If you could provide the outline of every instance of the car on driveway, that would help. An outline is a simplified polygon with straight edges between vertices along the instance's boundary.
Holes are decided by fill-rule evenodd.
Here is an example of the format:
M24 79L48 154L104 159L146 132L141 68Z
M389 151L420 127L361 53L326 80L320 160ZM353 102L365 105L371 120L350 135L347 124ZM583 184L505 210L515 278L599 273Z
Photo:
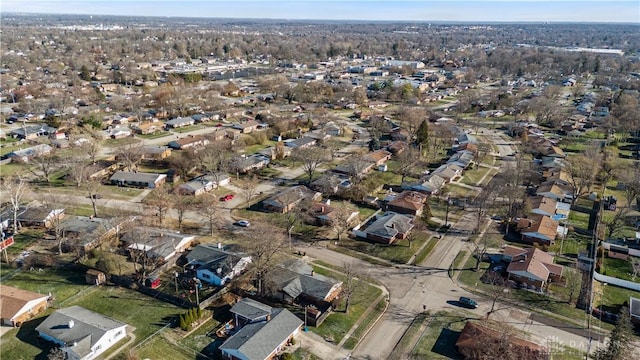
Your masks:
M476 301L467 297L460 297L458 301L458 303L462 306L467 308L474 309L478 307L478 305Z
M247 220L240 220L235 222L234 221L234 225L240 226L243 227L248 227L250 226L250 222Z
M228 194L226 195L221 197L220 200L220 201L224 202L228 201L233 200L234 196L233 194Z

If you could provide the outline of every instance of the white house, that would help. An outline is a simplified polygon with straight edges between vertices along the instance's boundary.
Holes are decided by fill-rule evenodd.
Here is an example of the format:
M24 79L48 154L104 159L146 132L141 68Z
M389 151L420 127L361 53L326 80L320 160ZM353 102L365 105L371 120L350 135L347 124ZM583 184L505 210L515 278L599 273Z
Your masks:
M67 360L91 360L96 358L121 340L126 337L126 324L112 319L79 306L73 306L57 310L35 328L41 338L58 344L65 353Z

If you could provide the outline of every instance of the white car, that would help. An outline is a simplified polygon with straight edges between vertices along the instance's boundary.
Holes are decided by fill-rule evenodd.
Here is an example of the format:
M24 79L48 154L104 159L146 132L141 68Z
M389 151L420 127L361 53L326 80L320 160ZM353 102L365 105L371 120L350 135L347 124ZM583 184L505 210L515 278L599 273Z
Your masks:
M250 226L250 222L247 220L240 220L238 221L237 221L233 224L235 225L243 227L248 227Z

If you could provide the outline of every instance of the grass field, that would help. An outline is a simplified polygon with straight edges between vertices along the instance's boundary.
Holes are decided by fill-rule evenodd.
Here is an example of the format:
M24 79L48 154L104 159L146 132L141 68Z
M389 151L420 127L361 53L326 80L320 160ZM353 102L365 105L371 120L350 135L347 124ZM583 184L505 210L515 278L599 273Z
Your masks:
M341 312L345 309L342 303L338 305L337 311L328 316L326 320L317 328L310 328L312 331L326 339L331 339L335 343L339 343L342 339L355 323L363 314L368 307L381 295L382 291L378 288L365 282L359 281L355 291L352 297L352 301L348 313ZM320 267L314 265L314 271L319 274L328 276L343 281L345 276L340 273Z
M414 238L410 245L406 239L400 240L391 245L386 245L351 239L344 239L340 242L340 246L358 252L390 261L390 262L403 264L407 263L419 248L428 240L430 235L425 232L415 231L413 236Z

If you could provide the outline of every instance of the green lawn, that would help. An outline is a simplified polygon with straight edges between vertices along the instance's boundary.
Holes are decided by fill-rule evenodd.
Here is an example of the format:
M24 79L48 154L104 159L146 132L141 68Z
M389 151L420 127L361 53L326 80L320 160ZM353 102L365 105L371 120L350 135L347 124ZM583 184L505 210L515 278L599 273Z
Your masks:
M328 316L326 320L317 328L313 327L310 330L325 338L332 338L334 343L338 344L355 323L363 314L368 307L381 295L382 290L370 284L360 281L352 297L352 301L349 310L348 315L341 311L345 308L341 302L338 306L337 311ZM345 280L342 274L326 269L322 267L314 266L314 270L316 273L332 277L341 280Z
M164 131L160 131L162 132L157 132L150 134L140 134L135 136L141 138L146 139L156 139L164 137L170 136L173 134L172 133Z
M430 235L424 232L419 231L415 231L415 239L411 243L411 247L407 240L399 240L391 245L386 245L347 238L340 241L340 247L348 248L348 249L384 259L394 263L406 264L415 253L428 239Z
M563 240L558 238L555 243L549 247L548 251L558 254L562 253L563 254L572 257L577 257L580 251L586 250L587 245L590 240L589 237L580 235L572 232Z
M485 181L492 179L492 174L496 173L495 169L483 167L479 167L477 168L465 171L463 177L460 181L464 184L472 186L477 186L478 182L486 175Z
M429 324L422 335L419 339L409 357L411 359L447 359L460 357L455 349L455 343L468 318L474 318L475 316L463 311L452 313L442 311L427 320Z
M182 127L180 128L172 129L172 132L177 133L184 133L200 129L204 128L203 126L199 125L191 125L189 126Z
M584 213L577 211L571 211L569 214L568 220L568 224L572 226L584 229L588 229L589 221L590 214Z
M353 350L357 344L362 338L364 335L377 319L381 316L385 309L387 300L383 298L377 303L373 311L369 313L351 335L349 339L345 341L343 347L347 349Z
M419 336L421 335L423 327L425 327L431 318L429 313L425 312L417 315L413 320L410 326L404 333L401 339L396 346L395 350L391 355L390 360L404 360L404 358L412 349Z
M24 229L19 233L14 235L14 239L15 241L13 245L7 248L7 254L14 255L18 254L31 245L42 238L44 234L41 230L28 229Z
M632 275L633 269L630 261L626 260L617 259L611 258L605 256L604 261L603 267L600 271L602 274L626 280L631 281L640 282L640 277L633 279Z
M195 354L168 342L167 339L162 336L156 336L139 348L135 350L135 354L141 359L149 359L153 360L160 359L185 360L190 360L195 358Z
M10 279L3 282L3 284L20 288L26 290L37 292L43 294L51 293L55 300L54 306L67 300L82 291L90 288L90 286L86 285L84 273L79 273L74 271L57 269L43 269L43 271L29 271L28 269L19 273Z

